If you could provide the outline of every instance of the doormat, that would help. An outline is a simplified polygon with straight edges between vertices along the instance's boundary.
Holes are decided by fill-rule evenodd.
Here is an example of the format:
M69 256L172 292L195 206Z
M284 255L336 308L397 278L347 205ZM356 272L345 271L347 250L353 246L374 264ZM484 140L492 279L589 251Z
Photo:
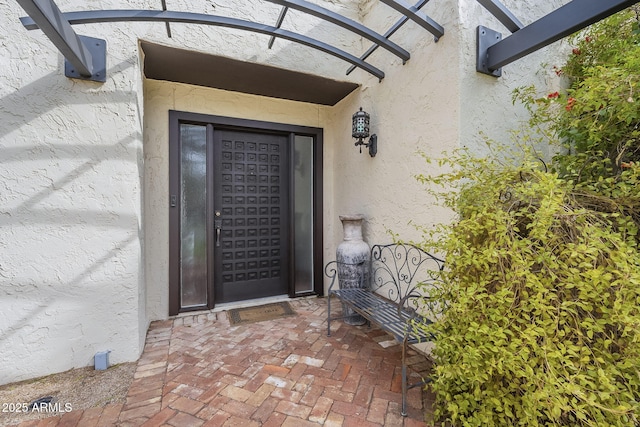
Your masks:
M236 325L277 319L277 318L297 315L288 302L279 302L252 307L233 309L227 311L229 320L231 325Z

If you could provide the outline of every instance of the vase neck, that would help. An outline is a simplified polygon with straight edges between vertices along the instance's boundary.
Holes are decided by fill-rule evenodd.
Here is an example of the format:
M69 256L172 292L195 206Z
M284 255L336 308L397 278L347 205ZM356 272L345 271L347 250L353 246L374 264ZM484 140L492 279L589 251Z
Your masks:
M363 240L362 231L362 220L343 220L343 231L344 237L343 237L345 241L354 240Z

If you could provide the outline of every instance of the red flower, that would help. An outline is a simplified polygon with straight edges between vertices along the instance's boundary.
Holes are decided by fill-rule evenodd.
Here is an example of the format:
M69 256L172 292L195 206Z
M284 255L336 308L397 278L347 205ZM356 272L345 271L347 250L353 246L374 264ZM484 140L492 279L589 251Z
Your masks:
M547 98L550 99L554 99L559 97L559 93L557 92L558 91L551 93L547 95Z
M581 50L578 48L574 48L573 47L572 52L575 55L579 55L581 54Z
M629 168L633 166L633 162L621 162L621 168Z
M586 42L588 43L592 41L592 38L590 36L586 36L585 39Z
M568 98L567 104L565 107L566 110L569 111L572 109L576 102L576 99L572 97Z

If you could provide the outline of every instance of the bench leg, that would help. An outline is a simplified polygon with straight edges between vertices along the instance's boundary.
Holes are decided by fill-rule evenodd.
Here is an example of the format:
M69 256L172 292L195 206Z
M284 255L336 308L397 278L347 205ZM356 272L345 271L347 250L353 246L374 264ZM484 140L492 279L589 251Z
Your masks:
M329 293L328 298L328 305L327 324L327 336L331 336L330 329L331 315L330 317L331 307L331 296Z
M408 387L407 370L406 359L407 341L405 337L402 344L402 400L401 415L406 418L407 414L407 407L406 409L407 401L407 393Z

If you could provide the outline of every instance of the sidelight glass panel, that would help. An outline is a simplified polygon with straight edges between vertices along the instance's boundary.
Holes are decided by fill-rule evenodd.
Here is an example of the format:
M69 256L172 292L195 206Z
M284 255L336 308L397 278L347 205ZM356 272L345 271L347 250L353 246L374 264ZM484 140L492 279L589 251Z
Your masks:
M295 289L296 294L314 291L313 280L313 182L314 171L313 153L314 141L313 137L296 135L294 141L294 211Z
M207 254L206 227L207 199L206 186L207 182L206 171L207 150L206 137L206 126L198 125L180 124L180 182L181 208L180 215L181 269L180 273L181 303L182 308L201 306L207 306Z

